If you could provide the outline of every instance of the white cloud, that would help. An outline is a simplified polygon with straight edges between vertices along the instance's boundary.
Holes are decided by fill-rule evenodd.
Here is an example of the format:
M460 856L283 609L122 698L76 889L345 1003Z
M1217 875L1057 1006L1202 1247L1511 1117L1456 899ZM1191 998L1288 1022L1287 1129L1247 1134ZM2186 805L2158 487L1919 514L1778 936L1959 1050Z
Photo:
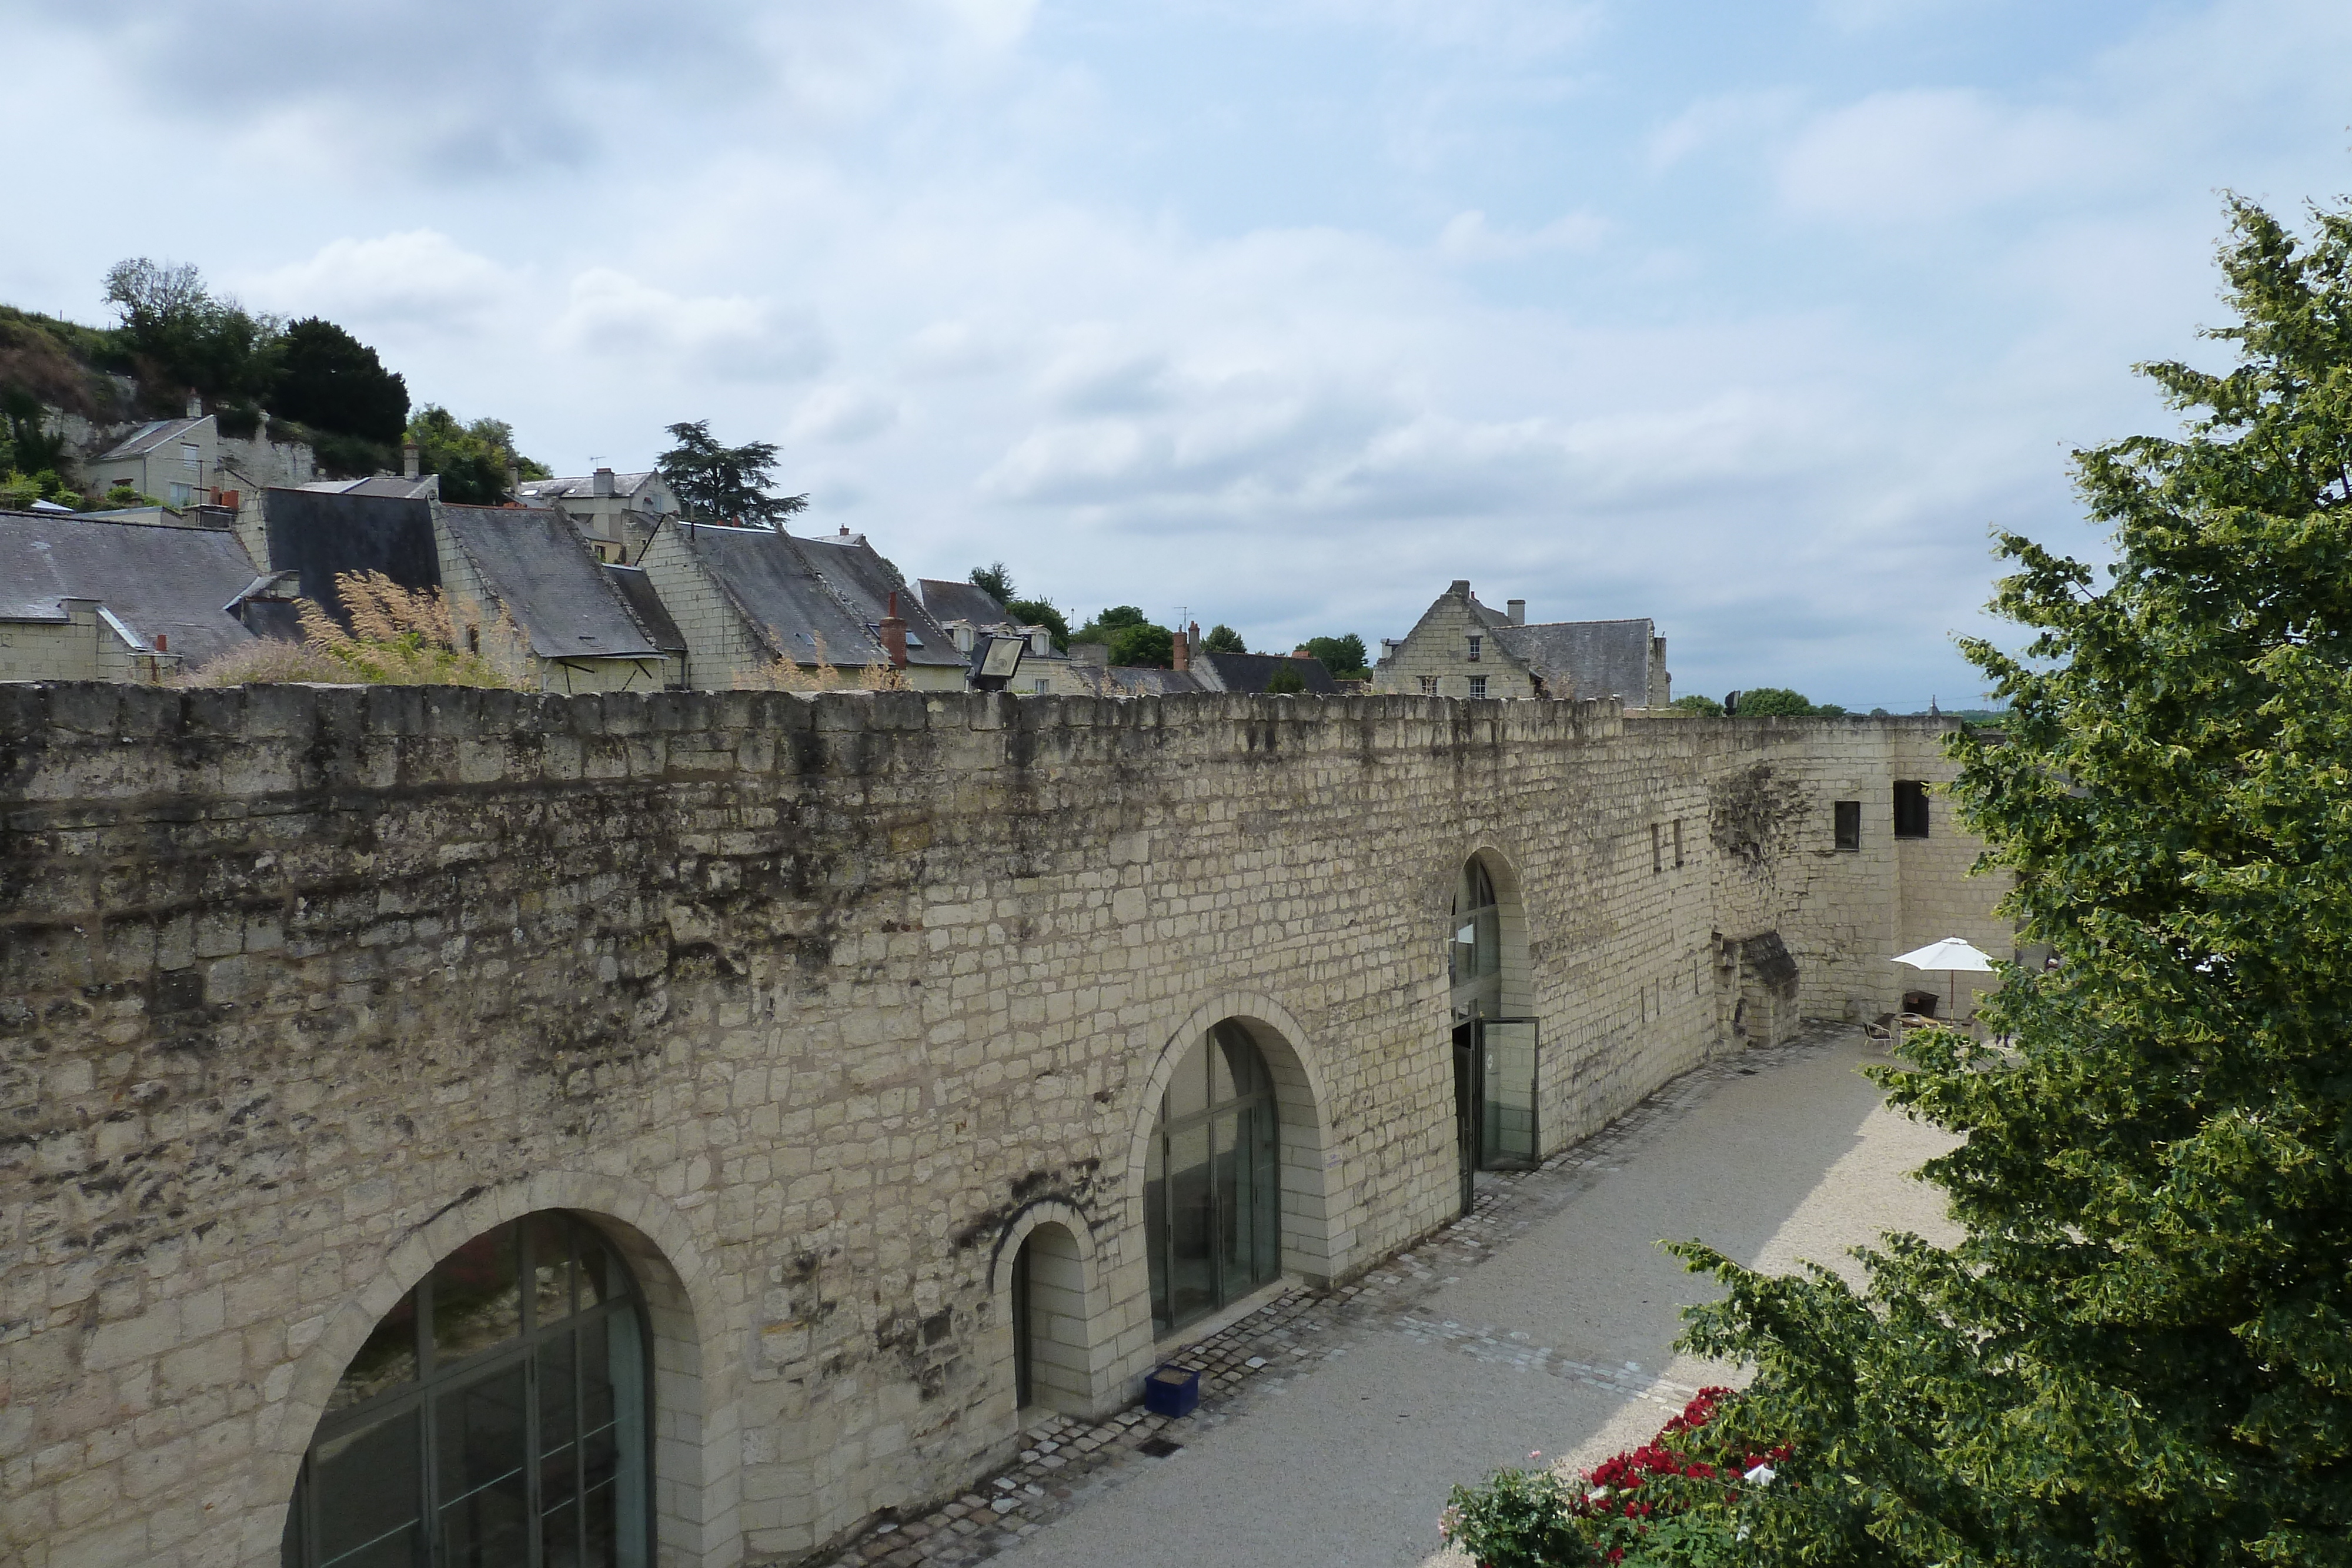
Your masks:
M1748 148L1760 139L1773 139L1797 117L1801 95L1786 88L1713 96L1695 102L1649 137L1645 161L1652 170L1664 170L1696 153L1731 146Z
M1600 247L1613 227L1607 218L1590 213L1570 213L1528 231L1491 225L1483 211L1473 209L1456 214L1441 230L1437 243L1438 252L1449 261L1469 263L1520 260L1548 253L1588 253Z
M291 315L320 314L436 333L466 334L516 308L529 290L529 271L509 267L459 246L446 235L431 229L417 229L369 238L341 238L326 243L306 260L249 276L242 284L253 305Z
M2132 152L2121 127L2069 110L2011 105L1972 89L1940 89L1880 92L1817 117L1803 128L1780 159L1778 176L1781 196L1797 213L1869 224L1950 221L2002 203L2054 195L2102 184L2131 165Z
M547 329L550 345L583 357L658 368L666 375L686 379L700 375L728 380L793 379L814 373L827 359L821 334L812 321L743 296L683 296L646 283L609 267L587 268L572 280L567 306Z
M830 385L817 389L799 402L786 423L785 444L789 450L809 443L837 446L856 445L871 440L897 424L900 413L896 400L869 388L847 385Z

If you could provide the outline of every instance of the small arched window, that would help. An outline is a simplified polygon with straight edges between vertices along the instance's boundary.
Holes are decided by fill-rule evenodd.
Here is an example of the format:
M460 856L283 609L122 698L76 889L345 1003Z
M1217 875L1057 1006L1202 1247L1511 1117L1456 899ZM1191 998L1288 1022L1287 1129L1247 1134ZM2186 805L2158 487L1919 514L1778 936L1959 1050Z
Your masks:
M1499 976L1501 967L1500 913L1492 878L1482 862L1475 857L1465 862L1458 882L1452 914L1453 933L1450 949L1450 980L1456 989Z
M1162 1334L1204 1316L1276 1280L1281 1268L1278 1114L1271 1080L1261 1054L1241 1024L1230 1020L1216 1025L1188 1051L1171 1077L1146 1157L1146 1220L1155 1330Z
M459 1564L525 1568L639 1568L650 1560L646 1349L637 1290L622 1260L591 1227L562 1212L545 1212L496 1228L447 1255L382 1319L342 1375L302 1462L280 1551L284 1568L433 1568Z

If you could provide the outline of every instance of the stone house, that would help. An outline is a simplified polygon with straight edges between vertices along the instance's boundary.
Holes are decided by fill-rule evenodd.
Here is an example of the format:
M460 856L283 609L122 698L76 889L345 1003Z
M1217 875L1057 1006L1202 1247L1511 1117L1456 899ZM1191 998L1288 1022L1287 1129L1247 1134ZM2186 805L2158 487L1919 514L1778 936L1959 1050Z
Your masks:
M546 692L657 690L684 684L688 668L674 627L650 623L633 601L633 587L598 561L568 519L551 508L457 507L416 492L419 481L390 479L268 491L265 496L268 566L296 577L301 596L323 605L340 605L334 580L343 572L379 572L405 589L442 591L494 616L503 610L520 632L535 685Z
M515 497L526 506L553 507L573 521L586 538L599 561L626 564L637 560L647 541L666 519L675 520L684 515L681 502L657 471L622 473L602 466L589 476L520 481Z
M1084 666L1084 656L1078 652L1055 649L1048 627L1014 622L1006 607L984 590L968 582L925 579L918 580L924 605L958 649L970 657L982 637L993 634L1021 636L1029 643L1009 690L1019 695L1105 695L1103 677Z
M686 642L692 685L721 689L761 683L781 660L814 674L820 667L858 674L869 669L896 667L915 691L964 690L968 660L892 564L858 535L847 531L820 538L797 538L779 530L674 522L654 533L638 563Z
M214 502L220 439L215 418L192 404L192 415L179 419L152 421L135 427L101 452L81 461L82 475L92 493L101 495L116 486L127 486L177 511Z
M247 601L268 589L236 535L227 528L192 526L149 509L141 520L65 513L0 513L0 681L68 680L152 683L253 640L256 632L241 614Z
M1664 642L1649 619L1526 623L1524 601L1514 600L1500 612L1478 601L1466 580L1457 580L1437 599L1404 639L1385 639L1373 672L1373 691L1380 694L1504 698L1616 699L1630 711L1663 710L1672 702Z

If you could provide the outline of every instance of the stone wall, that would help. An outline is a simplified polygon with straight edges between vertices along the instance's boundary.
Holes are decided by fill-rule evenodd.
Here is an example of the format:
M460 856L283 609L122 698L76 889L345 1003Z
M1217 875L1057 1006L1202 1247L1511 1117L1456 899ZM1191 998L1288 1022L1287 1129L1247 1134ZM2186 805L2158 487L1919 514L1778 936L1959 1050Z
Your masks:
M960 1489L1014 1442L1007 1266L1022 1237L1052 1227L1056 1319L1081 1322L1053 1354L1055 1403L1109 1408L1155 1361L1142 1234L1141 1153L1166 1074L1212 1023L1242 1019L1265 1048L1281 1106L1284 1265L1304 1278L1342 1278L1452 1217L1457 1201L1446 960L1460 865L1483 852L1506 902L1507 962L1543 1027L1542 1142L1557 1149L1738 1038L1727 1030L1722 945L1778 933L1808 1008L1852 1014L1899 991L1891 943L1969 907L1961 841L1885 841L1889 779L1945 777L1935 723L1898 720L1625 721L1610 704L1243 697L1112 701L971 695L694 693L561 697L447 689L0 687L0 1539L27 1566L271 1563L297 1465L336 1377L379 1316L443 1254L505 1218L563 1207L602 1226L631 1259L653 1306L658 1529L665 1563L714 1564L809 1552L873 1516ZM1830 798L1851 788L1879 825L1860 853L1828 850Z

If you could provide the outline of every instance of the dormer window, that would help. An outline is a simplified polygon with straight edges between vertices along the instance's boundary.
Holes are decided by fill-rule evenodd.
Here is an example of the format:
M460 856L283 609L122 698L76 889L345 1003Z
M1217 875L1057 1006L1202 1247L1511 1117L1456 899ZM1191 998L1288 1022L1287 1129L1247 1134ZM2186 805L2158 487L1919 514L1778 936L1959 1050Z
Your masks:
M1478 635L1472 635L1467 638L1467 661L1473 663L1481 662L1483 638Z

